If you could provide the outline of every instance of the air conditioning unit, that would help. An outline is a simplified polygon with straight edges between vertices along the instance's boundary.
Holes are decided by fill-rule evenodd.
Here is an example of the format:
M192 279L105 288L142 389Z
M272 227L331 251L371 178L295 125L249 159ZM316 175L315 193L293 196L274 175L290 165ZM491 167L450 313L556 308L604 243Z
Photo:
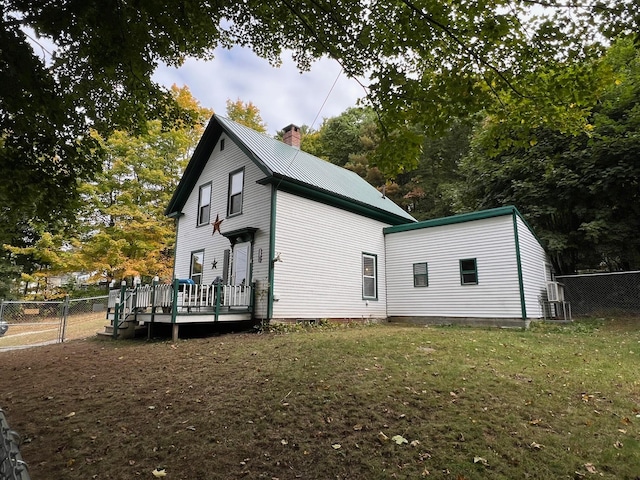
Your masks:
M549 302L564 302L564 291L563 287L560 283L556 282L546 282L547 292L547 298Z

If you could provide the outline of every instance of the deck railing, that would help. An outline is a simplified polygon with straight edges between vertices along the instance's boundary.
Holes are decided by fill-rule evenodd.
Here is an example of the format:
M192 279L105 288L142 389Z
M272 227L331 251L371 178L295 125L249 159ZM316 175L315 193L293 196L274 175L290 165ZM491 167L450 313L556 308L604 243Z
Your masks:
M252 303L252 296L253 290L252 286L236 285L213 285L179 284L176 298L176 305L179 311L203 308L215 308L218 294L220 298L219 307L250 307ZM126 305L125 310L130 311L155 307L166 309L173 307L174 289L174 284L159 284L157 285L139 285L132 289L128 289L125 298ZM108 311L112 311L121 300L121 289L110 290L108 302Z

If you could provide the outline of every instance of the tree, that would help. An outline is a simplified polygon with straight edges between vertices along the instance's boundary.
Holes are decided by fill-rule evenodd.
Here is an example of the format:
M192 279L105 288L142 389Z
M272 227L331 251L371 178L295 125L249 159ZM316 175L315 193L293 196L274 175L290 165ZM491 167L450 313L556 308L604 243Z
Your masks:
M6 207L0 223L11 226L36 217L43 222L71 212L70 203L77 198L76 179L87 180L100 167L88 153L98 145L88 133L91 127L106 138L114 129L144 131L148 118L162 118L166 123L183 115L168 93L150 79L159 62L177 66L188 56L210 58L216 46L245 45L277 66L284 49L290 49L302 70L308 68L314 59L327 55L339 61L347 75L356 78L369 76L369 98L381 121L382 140L378 164L389 170L415 167L424 134L447 128L450 119L491 107L497 116L510 114L492 99L514 97L520 104L515 112L536 125L560 123L573 130L580 128L588 112L582 108L599 89L587 68L566 76L564 65L581 63L600 52L602 43L625 31L638 32L637 17L633 0L575 0L569 4L523 0L478 0L471 2L443 2L439 0L398 0L386 2L288 1L205 2L201 0L128 2L115 0L2 0L0 7L0 86L0 166L9 180L0 185L0 199ZM56 45L51 53L38 44L43 38Z
M473 139L472 153L461 165L467 181L461 185L460 196L469 209L515 204L524 214L546 245L558 273L572 273L580 269L606 268L616 270L640 267L640 241L636 233L640 227L640 165L636 159L640 148L640 50L629 40L620 40L612 47L596 68L611 82L600 101L594 106L587 133L571 136L556 129L544 128L532 129L531 145L496 149L496 138L508 135L515 126L488 117Z
M174 86L171 93L182 109L189 112L192 120L174 123L169 129L159 120L148 120L144 133L133 135L125 131L115 131L106 139L93 132L104 167L92 179L77 186L82 202L75 212L77 222L72 227L54 234L44 231L28 246L6 247L17 261L31 260L31 265L23 270L23 280L40 284L39 293L46 295L51 293L46 290L48 277L79 271L94 273L96 278L109 281L139 276L149 279L156 275L167 278L171 277L173 250L175 231L173 221L164 216L164 209L175 189L207 121L213 112L203 108L195 101L186 87L180 89Z
M235 102L228 99L226 103L227 115L229 119L262 133L266 133L267 129L267 125L262 120L259 109L250 101L247 104L238 98Z

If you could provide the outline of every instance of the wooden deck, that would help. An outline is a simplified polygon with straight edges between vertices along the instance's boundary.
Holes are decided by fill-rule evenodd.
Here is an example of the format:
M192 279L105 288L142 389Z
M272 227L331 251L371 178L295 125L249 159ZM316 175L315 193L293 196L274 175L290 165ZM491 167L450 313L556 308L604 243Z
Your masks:
M172 284L139 285L134 288L121 287L110 292L107 310L107 318L110 322L109 330L113 331L114 325L118 325L114 337L117 337L118 329L124 329L126 323L135 323L141 325L159 323L174 325L174 340L178 337L178 325L190 323L207 323L253 321L254 285L210 285L182 284L177 280Z

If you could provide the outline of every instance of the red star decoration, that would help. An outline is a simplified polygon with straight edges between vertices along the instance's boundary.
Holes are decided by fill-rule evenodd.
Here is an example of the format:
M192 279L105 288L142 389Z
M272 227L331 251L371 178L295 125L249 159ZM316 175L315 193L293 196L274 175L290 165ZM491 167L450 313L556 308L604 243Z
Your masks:
M221 228L221 224L223 221L223 219L219 219L219 215L217 213L216 218L216 220L210 225L213 225L213 230L212 234L213 236L216 232L217 230L220 234L221 233L220 226Z

